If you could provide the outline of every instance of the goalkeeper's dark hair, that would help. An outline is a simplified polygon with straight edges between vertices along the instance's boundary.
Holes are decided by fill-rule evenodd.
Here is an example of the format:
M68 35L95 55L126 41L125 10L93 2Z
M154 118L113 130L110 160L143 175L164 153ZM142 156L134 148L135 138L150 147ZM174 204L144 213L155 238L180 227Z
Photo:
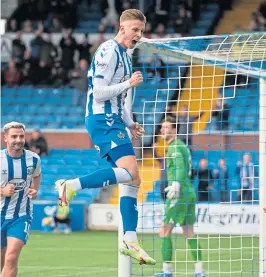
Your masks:
M165 115L167 116L163 118L161 122L161 123L166 122L172 123L171 124L172 128L175 128L176 130L177 135L179 133L179 129L180 125L178 122L178 118L175 116L171 114L172 115Z

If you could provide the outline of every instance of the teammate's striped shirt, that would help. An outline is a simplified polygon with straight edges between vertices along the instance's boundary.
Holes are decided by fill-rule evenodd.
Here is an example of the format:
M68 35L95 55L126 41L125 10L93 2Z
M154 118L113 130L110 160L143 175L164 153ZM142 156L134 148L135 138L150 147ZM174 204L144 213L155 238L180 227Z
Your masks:
M1 152L1 187L5 187L9 183L15 185L15 193L10 197L1 196L1 219L13 219L11 218L27 215L32 215L32 206L31 199L27 195L28 190L31 186L32 182L32 177L39 176L41 172L40 163L40 157L35 153L29 150L25 150L22 156L18 158L12 158L8 153L6 149L2 149Z
M87 101L86 116L94 114L116 114L121 117L123 113L123 108L127 91L107 101L98 102L94 99L93 92L94 82L94 78L101 78L105 79L108 83L108 85L113 85L121 83L131 78L132 72L132 68L131 59L127 53L125 48L122 47L118 42L112 39L101 44L97 50L92 60L92 62L88 72L88 85L89 85Z

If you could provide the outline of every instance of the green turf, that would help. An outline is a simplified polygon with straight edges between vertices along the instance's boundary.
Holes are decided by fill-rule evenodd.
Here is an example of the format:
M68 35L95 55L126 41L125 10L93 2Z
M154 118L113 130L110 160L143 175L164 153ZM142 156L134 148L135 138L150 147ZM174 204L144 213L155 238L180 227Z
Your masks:
M73 233L68 235L62 234L53 234L31 233L27 246L24 248L20 258L18 277L113 277L117 277L117 233L113 232L86 232L82 233ZM216 238L203 236L201 240L201 244L203 249L204 264L208 277L258 277L258 238L255 238L225 237ZM190 253L186 249L186 243L184 239L179 236L176 236L175 244L177 249L175 253L176 261L174 265L176 269L175 277L186 277L193 276L193 263L191 260ZM140 266L136 264L133 265L133 276L149 277L161 270L160 241L157 236L145 235L143 238L143 244L147 250L154 249L154 257L158 260L158 264L154 267ZM242 251L240 248L242 244Z

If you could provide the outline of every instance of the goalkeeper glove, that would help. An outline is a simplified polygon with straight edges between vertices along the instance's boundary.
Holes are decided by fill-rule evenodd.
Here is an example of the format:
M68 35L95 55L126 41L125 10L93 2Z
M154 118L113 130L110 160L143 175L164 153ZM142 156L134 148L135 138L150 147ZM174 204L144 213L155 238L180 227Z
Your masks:
M174 180L171 185L165 188L165 192L166 192L167 199L171 200L178 199L180 194L180 186L179 182L175 181Z

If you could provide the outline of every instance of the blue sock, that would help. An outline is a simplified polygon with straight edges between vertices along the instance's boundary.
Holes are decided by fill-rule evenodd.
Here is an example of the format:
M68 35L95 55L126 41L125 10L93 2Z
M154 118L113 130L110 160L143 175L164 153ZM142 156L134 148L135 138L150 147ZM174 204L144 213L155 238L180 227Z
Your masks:
M101 169L94 172L88 175L82 177L78 179L80 183L82 189L87 188L96 188L103 187L116 184L122 182L128 182L132 181L132 177L131 176L127 170L123 168L104 168L106 169Z
M138 220L137 199L138 187L133 185L128 185L124 184L119 187L122 191L119 193L122 195L120 199L120 210L122 218L123 224L123 230L124 232L131 231L136 231Z

